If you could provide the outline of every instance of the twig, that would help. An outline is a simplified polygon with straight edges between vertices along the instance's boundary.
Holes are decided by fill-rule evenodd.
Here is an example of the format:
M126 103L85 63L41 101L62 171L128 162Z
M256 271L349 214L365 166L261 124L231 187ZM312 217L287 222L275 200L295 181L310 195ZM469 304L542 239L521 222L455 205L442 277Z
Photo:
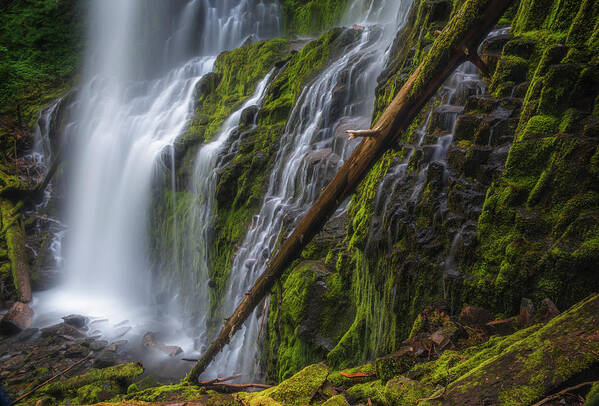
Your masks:
M195 362L199 361L199 359L189 358L181 358L182 361Z
M586 382L566 388L555 394L551 395L532 405L533 406L540 406L552 400L558 399L560 397L568 393L569 392L579 389L585 386L592 385L599 382L599 381L589 381L591 382Z
M30 391L17 398L17 399L9 405L12 406L18 403L22 400L26 398L42 387L52 382L72 369L90 358L95 354L91 353L90 354L64 370L38 385Z
M226 377L213 379L213 380L199 382L200 385L210 385L212 384L224 382L240 377L242 374L238 373L240 374L236 374Z

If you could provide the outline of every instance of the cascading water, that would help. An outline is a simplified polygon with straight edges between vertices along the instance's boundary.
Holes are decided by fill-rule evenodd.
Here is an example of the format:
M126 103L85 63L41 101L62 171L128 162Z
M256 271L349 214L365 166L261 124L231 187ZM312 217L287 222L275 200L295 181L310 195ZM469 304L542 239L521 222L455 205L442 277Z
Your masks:
M151 299L149 292L150 266L148 247L148 223L153 181L162 168L162 155L171 153L174 141L183 133L192 113L196 85L203 75L211 71L216 55L224 50L236 47L249 38L262 38L274 36L280 31L280 7L275 0L178 0L172 1L150 0L96 0L91 3L90 40L86 63L72 118L63 137L69 140L71 151L66 175L68 186L66 210L68 230L64 245L64 282L60 288L38 295L36 301L37 315L47 313L37 321L47 324L49 311L61 317L72 312L107 317L116 322L128 318L140 320L139 312L147 312Z
M404 25L411 0L382 2L357 0L350 7L346 23L359 23L366 27L359 33L359 38L344 54L321 73L315 81L303 90L291 114L276 157L274 168L270 175L268 188L259 214L255 217L233 262L230 281L226 297L225 313L230 314L241 300L249 287L264 270L281 232L290 220L300 218L308 209L330 177L350 154L358 142L347 142L343 130L348 128L369 127L373 109L374 91L388 49L398 28ZM260 375L257 361L259 321L254 313L207 371L210 376L233 371L242 373L245 378Z
M189 223L185 225L189 242L196 248L192 267L188 269L179 269L180 273L171 272L171 277L165 282L170 286L163 287L167 291L177 291L179 297L176 304L178 308L173 312L184 312L192 309L195 314L199 315L199 319L194 320L195 326L205 326L210 312L208 287L209 255L213 217L215 213L215 194L218 178L218 165L219 159L228 140L239 125L242 113L247 108L251 106L261 106L269 83L274 71L273 70L258 84L254 94L226 119L214 140L202 146L196 155L190 188L193 192L193 198ZM198 336L194 338L197 343L204 344L207 339L205 328L201 328Z

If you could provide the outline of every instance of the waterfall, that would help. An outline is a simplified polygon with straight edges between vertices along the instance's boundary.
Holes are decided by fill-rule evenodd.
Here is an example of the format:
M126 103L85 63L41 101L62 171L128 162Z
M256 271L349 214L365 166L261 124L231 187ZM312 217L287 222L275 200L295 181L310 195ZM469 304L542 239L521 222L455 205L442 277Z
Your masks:
M411 0L385 2L354 0L344 21L349 24L358 23L364 27L357 42L319 75L316 80L304 89L292 111L286 126L269 180L268 188L259 213L254 219L239 250L234 257L229 285L226 297L225 313L230 314L241 301L245 293L265 268L285 223L302 217L319 195L321 189L352 152L359 141L348 142L343 130L351 128L368 128L372 117L376 80L381 72L387 52L397 32L405 23ZM259 320L256 313L262 311L260 305L206 372L211 376L233 371L242 373L245 378L260 375L257 361Z
M149 211L155 179L166 170L174 170L174 159L170 168L164 166L163 157L172 154L174 142L184 132L193 112L196 86L203 75L211 71L216 57L222 51L240 46L246 40L272 37L280 32L280 7L275 0L94 0L90 6L89 43L83 72L71 119L63 136L69 146L66 174L67 191L64 223L68 226L63 245L64 281L58 289L37 295L35 305L39 314L51 312L58 316L75 313L107 317L114 323L125 319L140 320L140 313L147 312L150 304ZM39 325L49 322L49 315L37 318ZM217 148L218 140L205 148ZM225 125L233 125L234 117ZM227 136L225 128L220 136Z

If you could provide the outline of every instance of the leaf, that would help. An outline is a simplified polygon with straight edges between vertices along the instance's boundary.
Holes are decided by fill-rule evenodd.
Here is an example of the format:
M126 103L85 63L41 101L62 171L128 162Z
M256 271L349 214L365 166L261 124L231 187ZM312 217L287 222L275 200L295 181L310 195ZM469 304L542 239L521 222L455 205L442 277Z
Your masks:
M375 374L375 372L366 372L348 373L340 372L340 376L341 375L348 378L358 378L374 376Z

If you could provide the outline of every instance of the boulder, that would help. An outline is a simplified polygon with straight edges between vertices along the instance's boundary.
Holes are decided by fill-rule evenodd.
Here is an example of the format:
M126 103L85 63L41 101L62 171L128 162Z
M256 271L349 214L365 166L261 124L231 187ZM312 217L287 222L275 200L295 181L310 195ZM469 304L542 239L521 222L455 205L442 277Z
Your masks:
M79 329L81 329L85 327L89 322L89 318L86 317L81 315L72 314L62 318L66 324L70 325Z
M9 310L0 321L0 334L9 335L17 334L30 327L32 321L33 311L27 304L20 302L15 302Z
M143 337L142 343L145 348L159 351L171 357L173 357L183 352L182 348L177 346L168 346L157 340L153 332L147 332Z
M72 340L79 338L84 338L86 335L82 332L76 328L72 326L65 323L60 323L43 329L42 328L41 333L42 337L59 336Z

